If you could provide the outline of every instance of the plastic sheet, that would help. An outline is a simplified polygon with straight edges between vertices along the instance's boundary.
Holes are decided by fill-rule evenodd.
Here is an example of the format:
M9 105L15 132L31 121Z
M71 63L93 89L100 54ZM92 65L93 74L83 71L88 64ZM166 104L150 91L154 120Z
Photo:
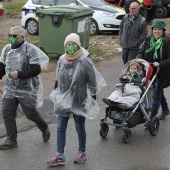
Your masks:
M24 42L24 44L20 47L16 49L10 49L11 45L9 44L7 45L3 48L0 60L4 65L6 65L5 69L6 73L6 79L4 91L3 96L3 98L10 98L8 99L15 97L23 99L23 103L30 106L31 107L41 107L43 103L43 88L41 79L40 75L30 78L23 79L17 78L16 79L10 76L10 72L17 71L23 71L29 69L29 64L35 64L40 65L42 69L46 69L48 65L49 61L49 59L47 55L38 48L35 46L26 42Z
M73 113L79 115L81 115L90 119L94 119L99 113L100 109L97 103L92 97L93 96L99 93L102 89L104 87L107 85L101 74L95 68L93 63L90 58L87 57L87 53L88 54L86 50L82 48L83 50L83 55L78 59L73 61L68 64L68 63L63 54L59 59L57 67L56 78L58 82L58 87L53 91L52 92L50 96L51 100L54 102L54 106L55 114L57 115L68 116Z

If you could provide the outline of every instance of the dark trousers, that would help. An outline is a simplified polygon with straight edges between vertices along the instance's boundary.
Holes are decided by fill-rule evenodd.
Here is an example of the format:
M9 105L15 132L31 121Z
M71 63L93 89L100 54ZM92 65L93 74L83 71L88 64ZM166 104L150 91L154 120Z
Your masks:
M129 61L135 59L137 55L139 50L137 49L129 49L123 48L122 51L122 55L123 63L125 64Z
M164 94L164 90L160 87L160 79L158 78L156 78L156 88L154 89L153 96L153 101L151 110L151 114L150 117L153 117L157 115L159 110L160 105L161 105L162 111L169 112L168 104L166 98Z
M48 126L46 122L39 114L35 107L33 108L31 108L22 103L24 99L15 98L11 99L6 99L4 98L2 102L2 112L5 126L7 135L8 138L12 140L16 140L17 138L17 128L16 124L17 108L19 104L20 104L22 108L24 113L27 117L29 119L36 123L36 124L41 131L45 131L46 130Z

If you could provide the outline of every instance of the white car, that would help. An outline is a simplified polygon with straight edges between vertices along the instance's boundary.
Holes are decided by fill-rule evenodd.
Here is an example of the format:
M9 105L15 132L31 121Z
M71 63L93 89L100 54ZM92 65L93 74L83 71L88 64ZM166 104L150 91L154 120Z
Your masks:
M54 5L54 4L56 0L28 0L26 4L22 7L21 26L26 29L27 29L27 32L32 35L37 35L38 33L39 28L38 25L38 17L36 17L36 8L39 7L43 6L45 7L49 7L50 5Z
M36 7L44 6L47 7L51 5L73 5L86 6L91 8L94 12L92 18L92 23L90 33L92 35L99 34L100 32L107 31L112 31L119 30L119 26L121 21L125 14L125 12L123 8L117 7L110 4L102 0L28 0L28 1L22 8L22 13L21 26L23 26L26 30L27 28L28 33L34 35L38 34L38 17L36 17Z

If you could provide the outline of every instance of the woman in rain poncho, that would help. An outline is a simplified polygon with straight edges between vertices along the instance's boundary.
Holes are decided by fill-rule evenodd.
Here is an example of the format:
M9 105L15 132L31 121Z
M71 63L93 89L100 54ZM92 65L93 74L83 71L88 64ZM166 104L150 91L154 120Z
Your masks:
M57 152L53 159L47 162L48 165L53 166L64 165L65 163L64 150L66 138L66 131L67 125L70 115L74 115L73 116L75 122L76 130L78 134L79 146L77 156L74 163L83 163L86 159L86 141L85 120L86 118L93 119L98 115L100 110L98 105L95 100L97 92L99 92L106 84L103 78L100 73L96 70L92 61L88 56L89 55L88 51L81 47L80 39L78 35L74 33L69 34L64 41L65 54L60 57L58 62L56 74L56 81L55 90L51 94L51 98L54 103L55 114L58 115L57 120Z

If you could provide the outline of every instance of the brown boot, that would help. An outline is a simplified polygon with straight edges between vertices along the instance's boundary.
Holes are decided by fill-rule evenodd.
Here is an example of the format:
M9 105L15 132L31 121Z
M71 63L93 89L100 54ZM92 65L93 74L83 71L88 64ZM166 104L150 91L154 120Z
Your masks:
M105 98L102 99L104 103L111 107L113 107L115 105L111 103L111 101Z
M128 107L124 104L118 104L118 107L124 110L128 109L126 108Z

